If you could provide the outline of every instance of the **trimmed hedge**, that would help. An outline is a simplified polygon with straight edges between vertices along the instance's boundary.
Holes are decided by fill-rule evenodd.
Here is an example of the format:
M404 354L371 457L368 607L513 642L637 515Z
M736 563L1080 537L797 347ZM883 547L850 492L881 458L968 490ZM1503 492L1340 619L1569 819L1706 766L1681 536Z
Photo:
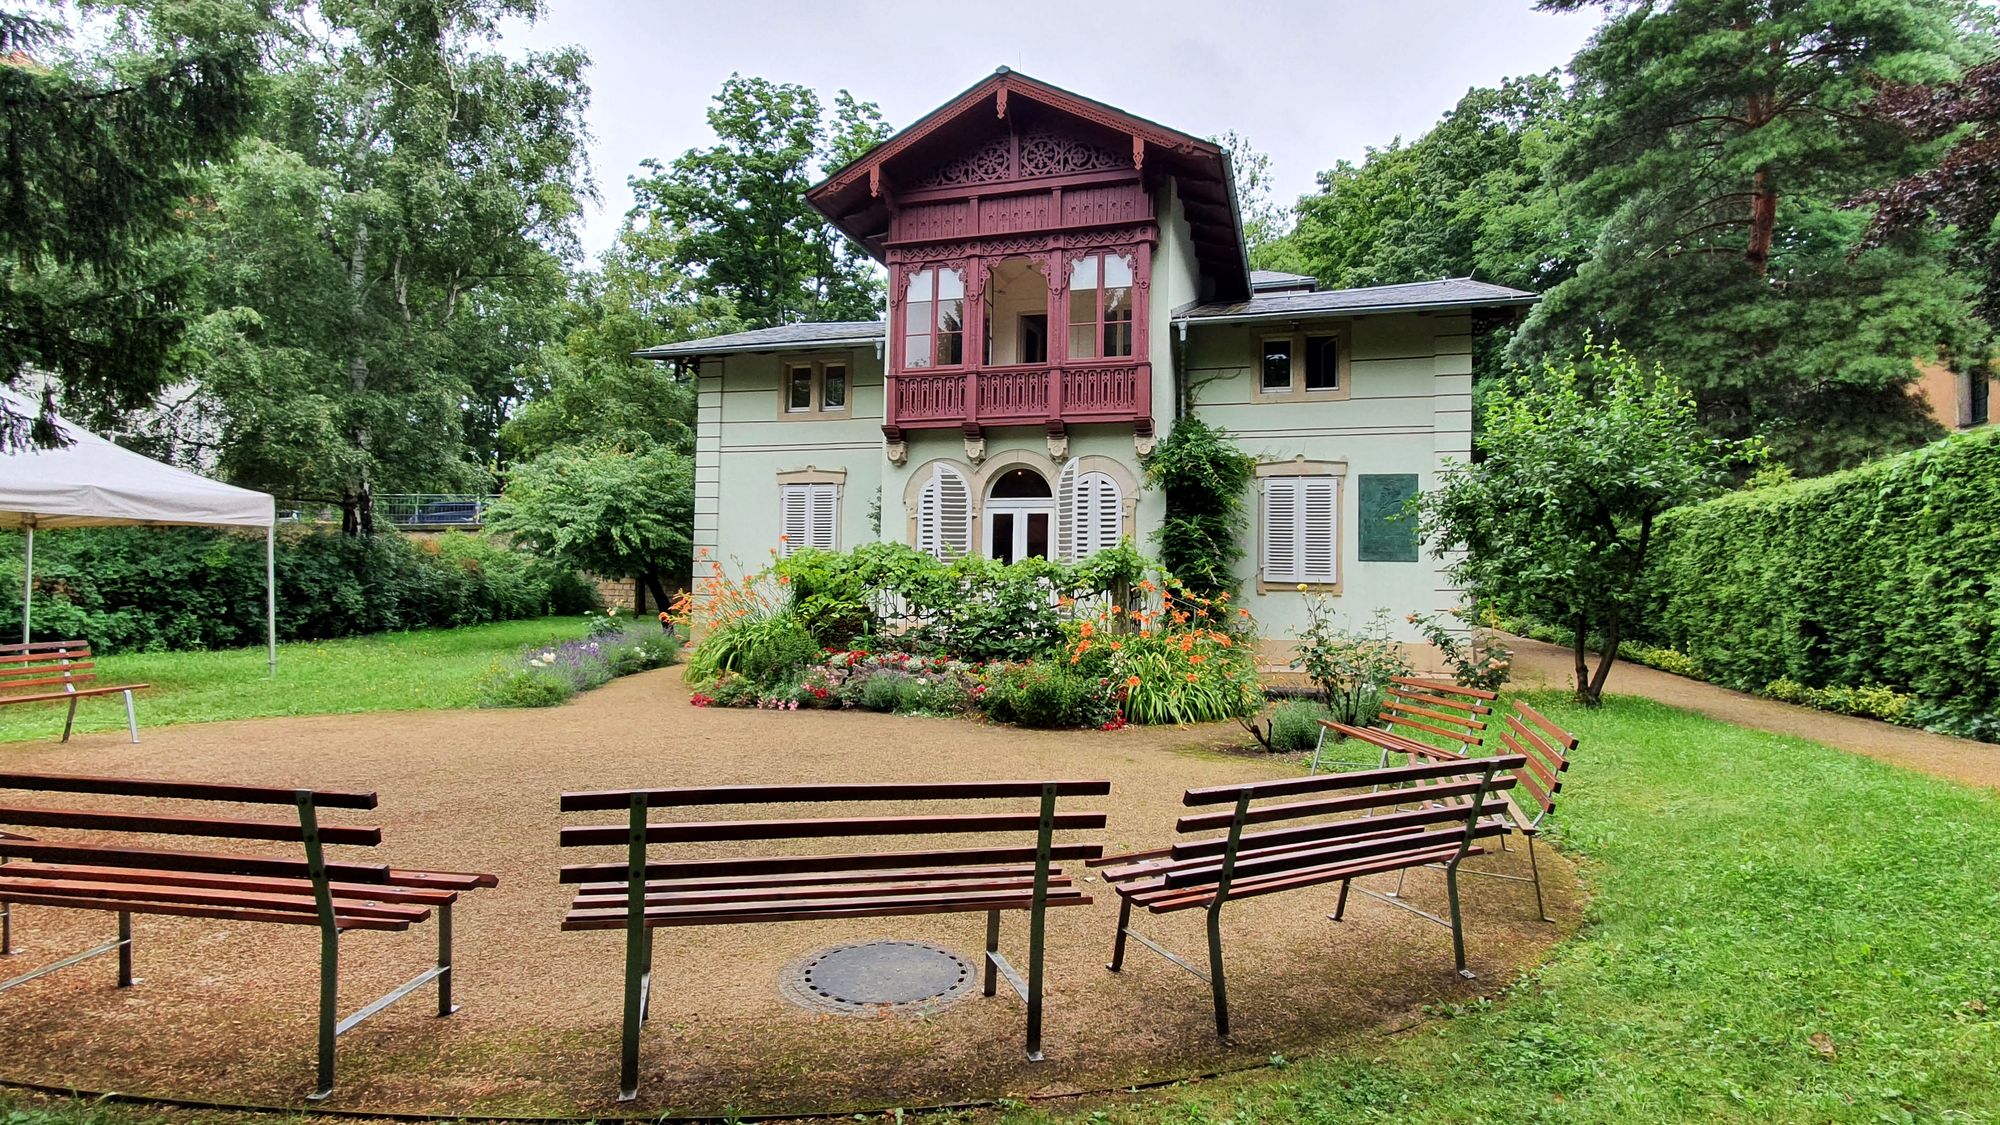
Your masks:
M1738 493L1668 513L1659 523L1648 575L1652 604L1643 626L1645 639L1683 651L1715 681L1753 692L1784 678L1809 688L1886 686L1918 697L1923 724L1989 738L2000 707L2000 430L1987 429L1950 437L1927 448L1830 476Z
M134 528L40 531L35 540L34 632L36 639L84 638L106 651L209 649L260 645L265 639L264 537L192 528ZM314 640L394 630L447 627L578 612L596 605L596 591L576 575L487 537L454 532L421 541L393 533L364 538L297 530L280 530L276 552L278 631L281 640ZM0 536L0 638L19 638L22 537Z

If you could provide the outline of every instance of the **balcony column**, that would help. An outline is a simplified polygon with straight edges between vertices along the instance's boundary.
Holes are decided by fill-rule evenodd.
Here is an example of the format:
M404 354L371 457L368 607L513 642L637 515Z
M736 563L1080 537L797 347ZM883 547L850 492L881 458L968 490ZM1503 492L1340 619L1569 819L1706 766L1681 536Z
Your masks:
M1049 290L1048 322L1047 427L1052 436L1064 433L1063 411L1064 407L1063 386L1069 336L1068 297L1068 277L1063 250L1055 249L1046 253L1044 270Z
M984 295L987 282L987 260L973 255L963 263L965 282L965 307L962 319L963 345L962 368L965 372L964 387L964 414L963 433L970 438L977 438L983 433L979 415L979 371L984 359L986 330L984 307Z

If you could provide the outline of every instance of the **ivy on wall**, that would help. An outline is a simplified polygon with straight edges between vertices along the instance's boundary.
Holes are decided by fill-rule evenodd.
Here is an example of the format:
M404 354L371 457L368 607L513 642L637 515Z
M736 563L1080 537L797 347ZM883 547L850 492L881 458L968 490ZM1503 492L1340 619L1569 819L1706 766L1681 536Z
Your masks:
M1148 486L1163 490L1166 512L1156 539L1163 566L1192 592L1204 597L1237 592L1233 566L1245 554L1240 540L1248 524L1246 508L1248 490L1255 477L1255 460L1240 450L1221 429L1194 415L1177 420L1173 429L1143 460Z

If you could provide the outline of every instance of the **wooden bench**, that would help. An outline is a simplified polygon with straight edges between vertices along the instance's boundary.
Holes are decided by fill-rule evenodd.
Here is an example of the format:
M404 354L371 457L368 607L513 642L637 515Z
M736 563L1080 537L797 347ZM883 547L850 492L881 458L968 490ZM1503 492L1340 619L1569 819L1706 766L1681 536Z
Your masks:
M114 685L95 685L95 664L87 640L67 640L0 645L0 705L68 700L69 705L61 740L66 742L71 735L78 702L85 697L123 694L132 743L139 742L132 692L150 687L145 683ZM48 690L59 684L59 690ZM7 694L19 691L27 694Z
M1375 727L1362 727L1320 719L1321 730L1310 772L1317 773L1326 735L1330 731L1381 749L1380 767L1386 767L1393 753L1433 758L1440 749L1453 750L1461 758L1480 748L1496 693L1452 684L1409 677L1393 677L1385 693ZM1443 747L1424 740L1423 735L1443 738Z
M373 809L377 794L177 781L0 772L0 790L292 807L297 816L280 819L226 819L193 815L177 806L165 813L0 804L0 825L81 831L81 837L55 839L0 833L0 875L0 903L101 911L117 914L116 939L0 982L0 993L106 953L118 954L117 987L133 987L133 914L319 927L321 947L317 1071L313 1101L330 1095L335 1077L336 1038L425 984L437 982L440 1018L457 1011L452 1001L452 908L461 892L498 885L493 875L394 869L384 864L328 861L326 846L376 846L382 841L380 828L321 825L321 809ZM343 1019L338 1014L339 936L350 930L404 931L436 913L437 955L435 966ZM125 843L120 835L197 837L302 844L302 858L170 850Z
M1175 829L1183 837L1167 848L1106 857L1091 863L1122 899L1109 971L1121 972L1128 936L1210 985L1218 1034L1227 1037L1229 1028L1220 923L1223 906L1237 900L1337 883L1342 885L1333 920L1343 920L1350 885L1357 878L1441 862L1447 878L1450 921L1395 903L1451 929L1457 970L1469 979L1461 927L1457 871L1465 857L1482 853L1479 841L1507 831L1499 813L1504 790L1512 787L1519 757L1496 757L1467 762L1438 763L1187 790L1182 801L1187 807L1228 806L1225 810L1182 815ZM1156 915L1197 908L1207 912L1208 968L1206 973L1131 927L1134 904ZM1424 785L1424 799L1414 808L1400 808L1414 785ZM1284 826L1252 832L1245 829L1266 823ZM1299 797L1308 799L1262 804L1257 802Z
M561 928L568 930L623 930L626 936L620 1099L637 1097L640 1029L649 1016L655 929L669 927L971 912L987 914L983 992L995 996L997 972L1027 1004L1027 1058L1040 1062L1045 908L1092 902L1056 864L1101 856L1102 844L1056 843L1055 832L1104 828L1104 813L1057 811L1058 798L1108 795L1108 780L722 786L567 793L560 800L563 813L625 811L625 824L561 828L561 847L621 847L625 854L618 861L563 866L560 881L580 887ZM1036 800L1033 812L961 812L650 823L648 810L725 806L986 802ZM765 842L969 834L1015 838L1018 843L830 854L794 854L777 847L769 853L654 861L648 855L650 845ZM999 951L1001 912L1028 911L1028 969L1025 980Z

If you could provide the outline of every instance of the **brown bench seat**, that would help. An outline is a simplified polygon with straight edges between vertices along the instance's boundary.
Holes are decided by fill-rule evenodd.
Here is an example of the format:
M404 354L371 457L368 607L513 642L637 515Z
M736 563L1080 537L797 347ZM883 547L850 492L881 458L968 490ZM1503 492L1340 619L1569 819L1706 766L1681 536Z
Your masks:
M1327 731L1374 746L1382 752L1378 765L1386 768L1392 755L1403 754L1411 760L1463 757L1480 748L1497 693L1453 684L1410 677L1392 677L1377 716L1378 727L1363 727L1320 719L1321 733L1312 761L1312 772L1317 773ZM1442 743L1427 742L1427 738L1442 739Z
M118 694L123 696L132 743L139 743L133 692L151 687L147 683L96 684L96 665L87 640L63 640L0 645L0 705L69 701L61 740L66 742L71 735L78 702L84 698Z
M566 930L623 930L626 935L624 1010L621 1040L620 1099L637 1097L640 1029L649 1018L656 929L673 927L979 912L987 915L983 993L992 997L1002 976L1027 1004L1027 1057L1040 1061L1045 910L1093 901L1057 864L1100 857L1102 845L1055 842L1056 832L1104 828L1104 813L1058 811L1059 798L1107 795L1106 781L1026 781L1014 782L818 784L630 790L564 794L563 812L625 811L626 824L562 828L562 847L623 847L622 861L564 866L560 879L579 888L561 926ZM726 805L771 806L989 802L1033 800L1035 810L653 822L650 810ZM972 835L1015 837L1020 843L916 850L822 851L802 855L757 851L720 858L654 860L651 845L734 843L750 845L842 838L877 842L901 836ZM1022 911L1029 914L1028 967L1024 978L999 950L1001 912Z
M461 893L497 885L494 875L397 869L381 864L326 860L326 846L378 846L380 828L320 824L321 809L372 809L378 800L373 792L298 790L217 783L0 772L0 790L292 807L295 818L221 818L180 813L0 804L0 824L81 833L55 838L0 832L0 953L14 954L12 908L17 905L101 911L117 915L116 939L1 982L0 993L105 953L118 954L118 987L133 987L134 914L318 927L322 935L317 1080L310 1099L324 1099L334 1086L336 1037L421 986L436 982L441 1018L457 1010L452 1001L452 911ZM339 935L352 930L399 931L436 919L438 947L436 966L343 1019L337 1009ZM150 846L157 835L300 844L302 857L166 849ZM147 836L146 847L119 842L120 836Z
M1229 809L1180 816L1175 829L1181 838L1169 847L1104 857L1091 863L1122 900L1109 970L1121 972L1129 937L1210 985L1218 1034L1228 1036L1229 1026L1220 923L1223 906L1231 901L1340 883L1334 920L1342 919L1353 880L1433 864L1445 865L1451 920L1423 915L1451 929L1458 972L1468 976L1459 913L1457 865L1483 850L1479 841L1505 833L1502 793L1513 785L1518 756L1412 766L1187 790L1182 802L1190 808L1226 805ZM1197 908L1207 912L1208 964L1206 972L1132 928L1135 905L1155 915ZM1249 832L1250 825L1281 825Z

